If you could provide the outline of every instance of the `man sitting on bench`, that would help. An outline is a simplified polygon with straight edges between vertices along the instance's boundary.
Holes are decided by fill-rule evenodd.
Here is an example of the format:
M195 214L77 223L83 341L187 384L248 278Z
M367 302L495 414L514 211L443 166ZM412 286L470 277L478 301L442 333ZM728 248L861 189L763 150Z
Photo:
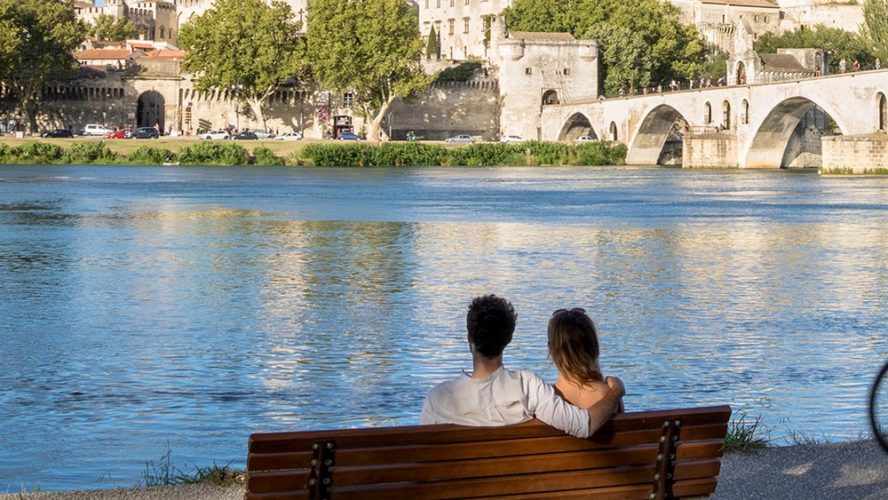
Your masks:
M498 426L516 424L536 418L573 436L585 438L593 434L616 412L624 391L622 382L614 377L606 378L610 391L602 400L585 411L563 400L538 374L520 370L508 370L503 366L502 355L506 346L511 342L516 323L517 315L509 301L491 294L475 298L469 307L467 318L467 339L473 358L473 372L440 384L431 391L424 403L421 416L421 424L435 424L448 423L471 426Z

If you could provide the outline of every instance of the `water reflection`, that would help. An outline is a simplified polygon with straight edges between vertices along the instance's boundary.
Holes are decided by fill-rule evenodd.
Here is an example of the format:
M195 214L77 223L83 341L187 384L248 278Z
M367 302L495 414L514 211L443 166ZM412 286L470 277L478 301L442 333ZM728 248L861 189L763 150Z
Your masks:
M33 179L26 169L0 171L0 297L0 349L5 363L0 375L0 417L7 426L0 449L17 448L16 457L0 453L0 482L38 484L44 489L135 484L146 460L159 458L169 445L178 464L242 463L249 431L415 423L423 396L432 385L469 367L464 334L465 307L473 295L493 291L512 299L519 313L518 330L506 362L555 376L546 355L545 326L552 309L580 305L593 313L602 335L604 369L626 379L630 409L728 403L762 417L776 439L792 430L852 439L865 429L864 388L888 351L884 332L888 270L888 223L884 218L888 189L885 179L827 180L807 176L644 170L541 169L374 171L179 169L83 169L83 177Z

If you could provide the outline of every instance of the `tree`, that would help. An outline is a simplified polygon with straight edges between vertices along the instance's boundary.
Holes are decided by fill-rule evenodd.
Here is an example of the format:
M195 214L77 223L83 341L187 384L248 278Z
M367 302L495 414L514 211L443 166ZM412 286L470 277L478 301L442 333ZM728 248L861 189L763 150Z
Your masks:
M614 96L625 85L644 87L674 79L691 78L700 75L705 61L706 43L695 28L681 24L678 9L670 4L657 0L641 0L630 2L619 0L518 0L505 13L509 30L554 32L568 32L581 39L592 39L598 41L602 66L602 80L605 93Z
M12 89L20 107L27 117L29 133L37 132L37 115L44 86L50 79L69 76L76 67L72 54L83 40L86 27L76 19L72 0L0 0L0 60L4 64L0 68L0 77L5 85Z
M90 35L99 40L106 41L122 41L136 37L138 35L138 31L134 24L130 20L125 18L115 19L113 16L102 14L96 18L95 23L90 30Z
M433 25L430 30L427 42L426 51L426 59L436 58L440 58L438 38L436 31Z
M368 137L375 139L379 136L380 125L395 98L410 98L427 86L432 79L423 72L420 62L423 52L423 45L418 29L418 14L410 4L402 0L314 0L310 6L308 18L308 42L313 75L321 88L341 93L354 92L361 115L368 125Z
M864 22L862 33L870 42L873 52L884 61L888 58L888 0L866 0L863 6Z
M231 92L240 103L246 105L266 128L264 109L270 96L283 85L302 78L306 72L305 41L300 33L301 27L287 4L276 0L269 4L262 0L216 0L211 8L182 27L179 34L179 44L186 53L183 68L196 76L195 87L201 91L214 90Z
M866 38L858 34L822 25L818 25L813 28L801 28L778 36L770 33L765 33L756 40L754 44L755 51L761 53L776 53L778 48L814 48L827 50L830 54L829 60L830 71L834 73L839 71L839 63L843 58L849 68L856 58L862 66L870 66L876 57Z

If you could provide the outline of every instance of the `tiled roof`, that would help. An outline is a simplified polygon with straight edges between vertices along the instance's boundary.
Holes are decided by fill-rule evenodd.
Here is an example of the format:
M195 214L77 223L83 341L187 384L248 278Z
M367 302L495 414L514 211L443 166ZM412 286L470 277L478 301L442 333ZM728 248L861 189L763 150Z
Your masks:
M121 59L126 59L132 56L132 52L125 49L89 49L75 53L75 58L79 60L98 60Z
M509 39L521 39L529 41L575 41L575 38L569 33L555 33L535 32L513 31L509 33Z
M801 65L794 56L787 54L760 54L759 56L762 62L762 72L778 72L801 73L814 73L811 69L806 68Z
M702 3L707 4L728 5L740 7L772 8L778 9L778 5L768 0L702 0Z
M184 51L176 50L161 49L157 49L146 53L144 57L151 59L184 59L185 55Z

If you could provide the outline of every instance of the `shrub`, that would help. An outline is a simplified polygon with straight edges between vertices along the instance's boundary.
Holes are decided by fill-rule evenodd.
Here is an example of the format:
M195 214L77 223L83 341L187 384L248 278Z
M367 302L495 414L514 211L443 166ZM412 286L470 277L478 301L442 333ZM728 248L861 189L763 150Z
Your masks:
M283 160L275 155L273 151L269 148L260 146L253 150L253 162L255 165L266 166L276 166L284 164Z
M456 66L444 69L435 77L435 82L464 82L472 79L476 70L478 70L481 66L480 62L467 61Z
M621 165L624 164L627 152L626 146L622 144L610 144L599 142L593 143L586 143L575 146L579 164L590 166Z
M116 160L118 155L105 146L104 142L75 143L64 152L64 162L73 164L78 163L82 164L97 163L110 163Z
M64 149L57 145L48 143L34 142L28 142L16 148L9 148L8 155L17 159L17 161L40 163L51 163L60 161L65 154Z
M157 148L149 146L142 146L126 155L127 162L133 164L160 165L166 162L171 162L175 160L175 155L172 151L162 148Z
M416 166L441 166L447 154L447 150L441 146L435 145L428 145L412 142L410 143L395 143L385 144L376 149L373 160L373 166L380 166L409 167Z
M184 165L225 165L229 166L246 164L246 151L242 146L232 143L223 143L206 141L198 143L192 146L186 147L181 150L178 155L179 162Z

